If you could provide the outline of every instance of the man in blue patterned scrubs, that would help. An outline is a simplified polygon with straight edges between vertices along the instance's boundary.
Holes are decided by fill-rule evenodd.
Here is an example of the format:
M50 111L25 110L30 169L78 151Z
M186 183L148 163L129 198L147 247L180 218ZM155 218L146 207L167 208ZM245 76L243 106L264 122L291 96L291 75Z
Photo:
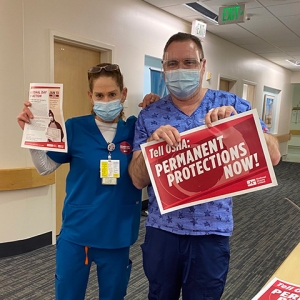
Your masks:
M149 202L145 241L142 246L144 271L149 281L149 300L178 300L182 292L182 300L219 300L223 292L227 275L230 255L229 244L229 238L233 231L232 198L226 198L177 210L161 215L140 148L140 144L154 140L164 139L170 146L176 146L180 141L180 133L204 124L210 127L214 121L228 117L233 114L240 113L251 109L250 104L246 101L231 93L203 88L202 83L206 63L201 43L197 37L184 33L179 33L172 36L167 43L164 50L163 63L165 81L170 94L140 112L136 125L133 150L135 151L129 169L134 185L138 188L148 187ZM278 163L280 159L277 140L269 134L266 125L261 122L271 159L274 165Z

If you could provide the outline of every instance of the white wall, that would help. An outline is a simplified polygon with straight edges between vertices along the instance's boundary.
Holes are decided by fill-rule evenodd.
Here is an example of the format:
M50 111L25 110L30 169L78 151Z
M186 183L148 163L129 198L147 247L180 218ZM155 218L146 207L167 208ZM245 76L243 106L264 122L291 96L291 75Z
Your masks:
M291 83L300 83L300 71L298 72L293 72L292 76Z
M115 50L114 61L120 65L125 78L125 83L129 90L127 115L133 114L137 115L139 111L137 105L143 97L144 61L145 55L161 57L165 42L173 34L179 31L190 32L190 24L164 12L140 0L115 0L111 1L99 0L0 0L0 85L1 89L0 134L1 141L0 152L0 169L20 168L32 166L28 150L20 148L21 132L16 122L16 116L22 108L22 101L27 98L29 82L48 82L52 79L50 59L50 31L52 30L95 42L113 45ZM204 43L205 56L207 60L207 70L212 73L212 79L204 84L207 87L217 89L219 74L238 79L237 95L242 95L242 79L257 83L256 97L260 102L265 86L281 90L280 119L278 123L278 133L287 133L289 129L289 122L291 106L291 82L292 72L271 63L255 55L208 33ZM3 225L0 231L0 243L26 238L53 230L54 192L53 186L22 191L8 192L0 192L0 219ZM300 78L295 76L295 81L300 82ZM257 108L261 115L261 107Z
M22 107L22 103L25 98L26 93L24 87L24 67L23 44L23 14L22 1L18 0L0 0L0 88L1 92L0 103L1 108L0 113L0 168L4 169L24 167L31 165L30 159L26 150L20 149L21 137L21 131L18 127L16 121L16 117ZM51 193L52 187L7 192L0 192L0 217L1 221L0 232L0 243L24 239L44 233L49 232L52 228L52 208Z

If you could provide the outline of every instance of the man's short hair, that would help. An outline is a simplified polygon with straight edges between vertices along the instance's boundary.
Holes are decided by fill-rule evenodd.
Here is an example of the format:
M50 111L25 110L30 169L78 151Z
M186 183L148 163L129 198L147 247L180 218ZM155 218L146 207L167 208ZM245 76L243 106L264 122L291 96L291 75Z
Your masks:
M164 56L167 50L167 49L172 42L177 42L192 41L196 44L199 50L202 55L202 58L204 58L204 53L202 45L200 40L194 35L186 33L180 32L177 33L170 37L166 44L164 48Z

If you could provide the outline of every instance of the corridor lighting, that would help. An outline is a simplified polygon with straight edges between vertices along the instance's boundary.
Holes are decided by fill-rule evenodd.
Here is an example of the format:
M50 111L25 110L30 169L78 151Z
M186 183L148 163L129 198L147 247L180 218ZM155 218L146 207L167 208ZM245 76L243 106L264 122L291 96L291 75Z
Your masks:
M296 66L300 66L300 61L292 60L285 60L292 64Z
M219 25L218 24L218 15L196 2L190 2L192 3L187 3L183 5L190 9L194 11L198 12L205 17L215 24Z

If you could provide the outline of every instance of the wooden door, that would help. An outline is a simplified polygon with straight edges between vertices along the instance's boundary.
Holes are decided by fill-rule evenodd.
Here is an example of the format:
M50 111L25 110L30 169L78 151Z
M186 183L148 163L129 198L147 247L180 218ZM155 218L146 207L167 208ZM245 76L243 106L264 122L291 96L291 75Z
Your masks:
M221 90L233 93L235 94L236 92L236 82L238 82L234 79L232 79L221 77L220 76L219 85L219 90Z
M230 90L229 85L229 81L222 79L220 79L219 91L220 90L221 90L229 92Z
M75 116L90 114L92 107L87 93L88 89L87 70L91 67L101 62L101 54L100 52L72 45L59 42L54 42L54 77L55 83L63 83L63 111L65 120ZM65 196L65 182L69 167L68 163L59 167L56 172L56 233L59 234L62 222L62 209Z

